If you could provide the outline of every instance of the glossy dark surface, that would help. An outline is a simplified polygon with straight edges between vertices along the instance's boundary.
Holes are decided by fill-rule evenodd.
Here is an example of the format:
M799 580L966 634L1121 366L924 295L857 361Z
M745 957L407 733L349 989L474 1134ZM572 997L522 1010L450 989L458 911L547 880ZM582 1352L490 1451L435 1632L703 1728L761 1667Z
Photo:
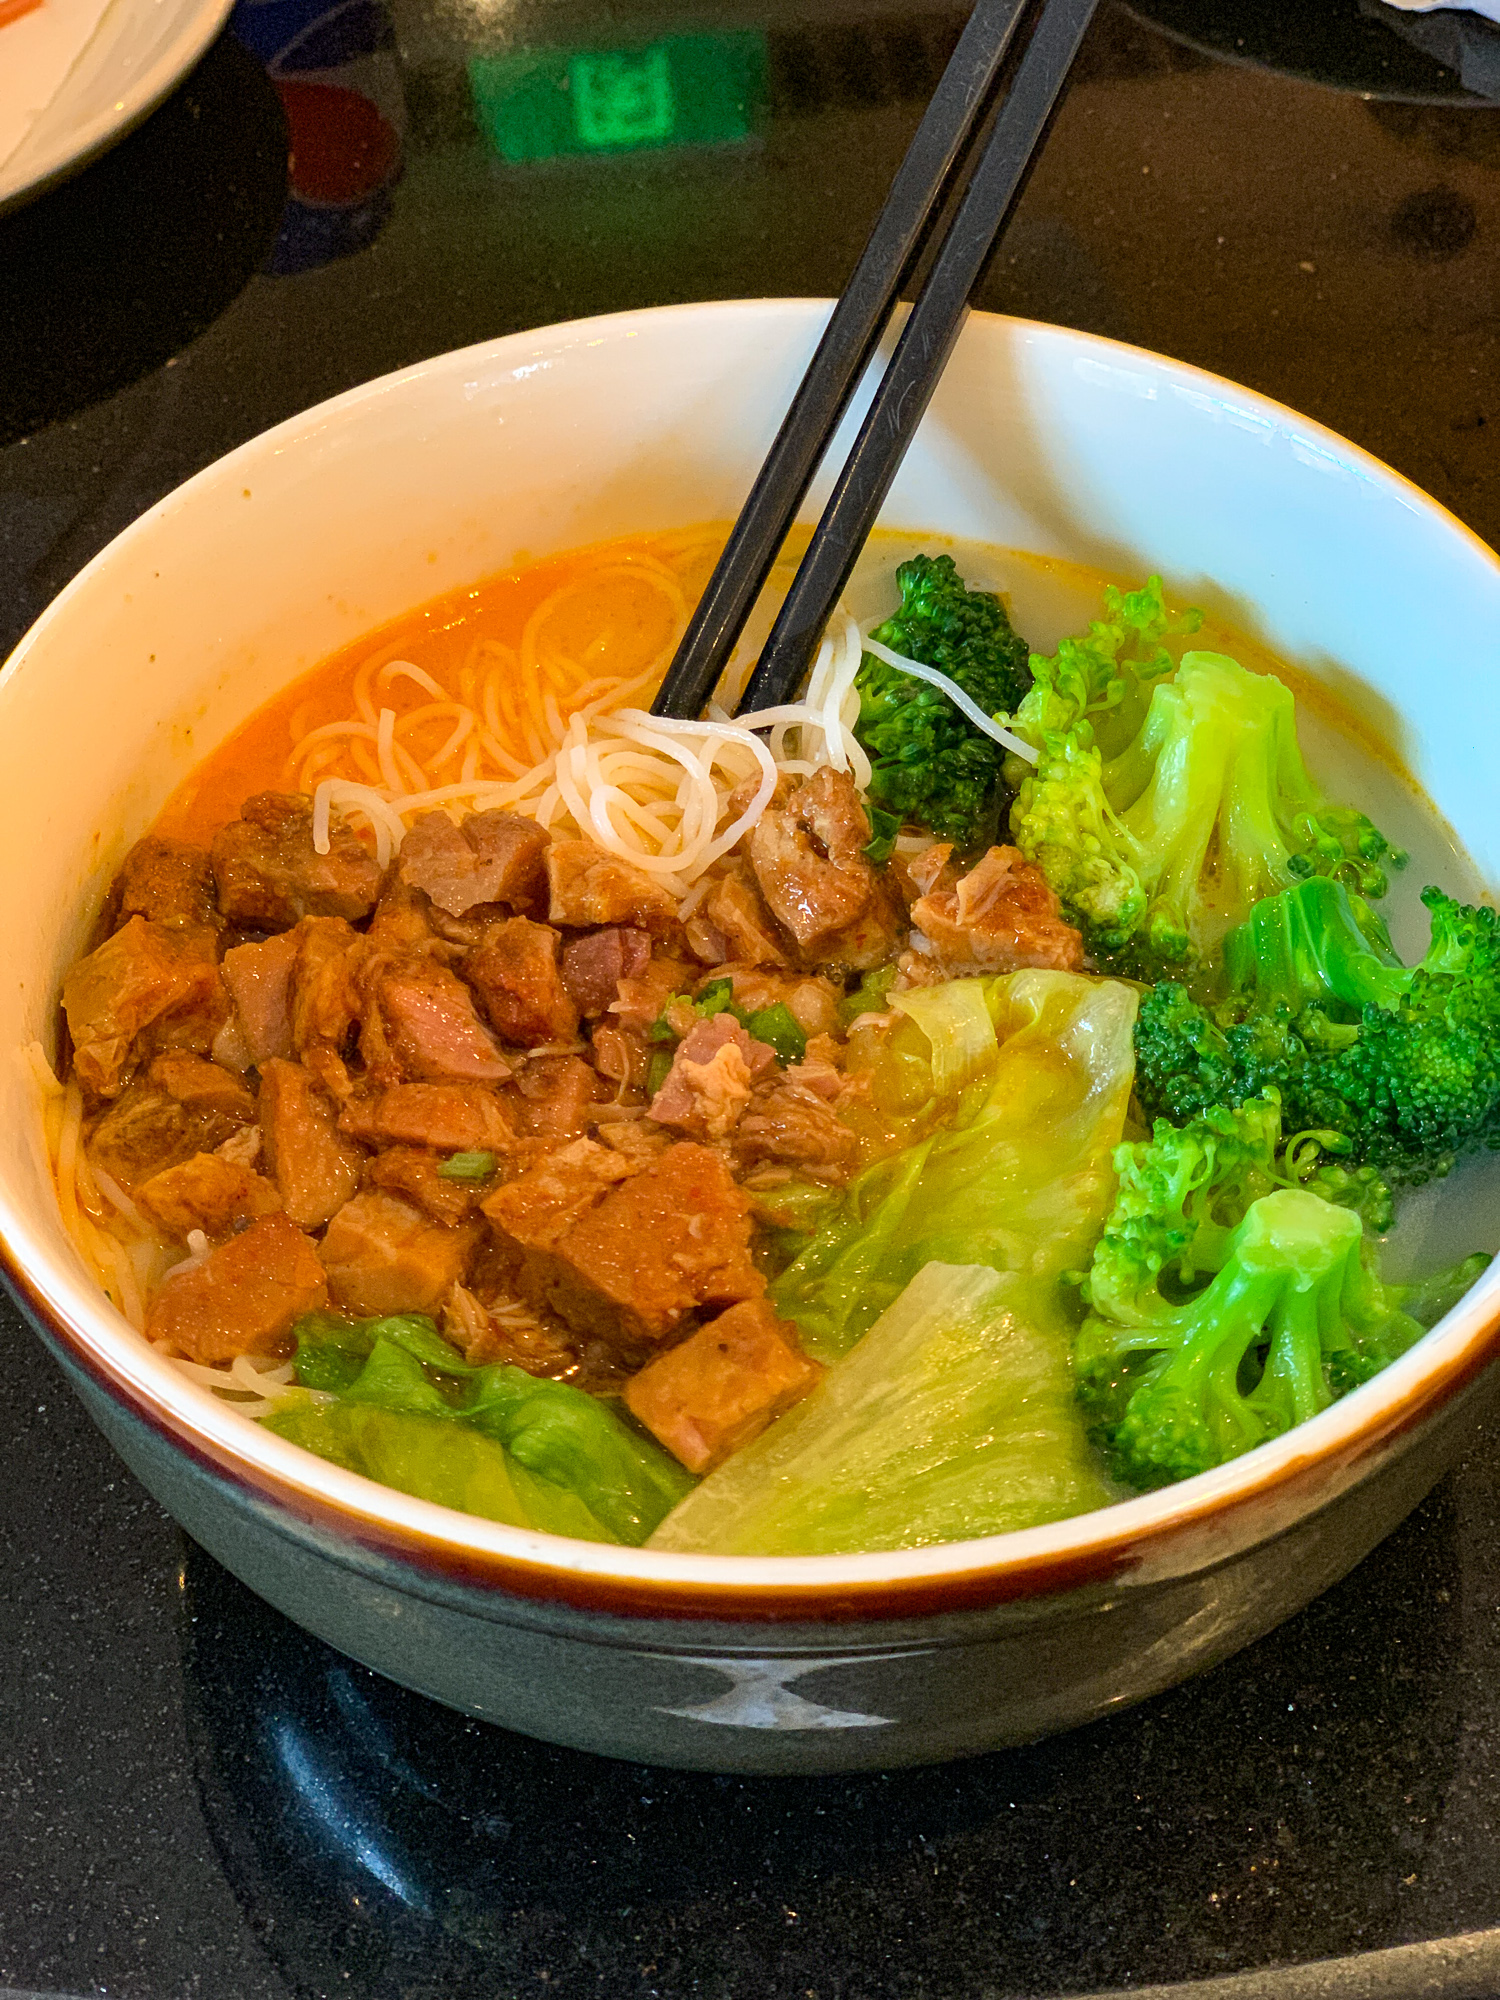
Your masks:
M1270 1639L1197 1684L1067 1739L953 1768L847 1781L750 1782L647 1771L539 1746L440 1712L304 1639L191 1548L106 1452L13 1310L0 1312L6 1419L0 1502L0 1987L131 2000L689 1995L772 2000L984 2000L1191 1980L1329 1958L1308 1986L1282 1972L1237 1993L1500 1992L1500 1483L1485 1445L1358 1574ZM382 370L517 327L662 300L837 289L959 24L951 9L803 0L778 5L436 0L391 14L357 0L332 23L308 0L301 43L266 72L298 0L267 0L136 135L77 180L0 223L0 643L9 644L99 546L178 481L263 427ZM1106 2L1051 140L987 282L983 303L1138 341L1245 381L1331 424L1399 467L1492 541L1500 540L1500 112L1475 91L1500 40L1450 14L1414 25L1465 31L1451 46L1360 0L1289 9L1245 0ZM508 60L529 47L552 94L524 98ZM651 92L665 62L675 82L676 130ZM591 99L587 115L558 104L558 77Z

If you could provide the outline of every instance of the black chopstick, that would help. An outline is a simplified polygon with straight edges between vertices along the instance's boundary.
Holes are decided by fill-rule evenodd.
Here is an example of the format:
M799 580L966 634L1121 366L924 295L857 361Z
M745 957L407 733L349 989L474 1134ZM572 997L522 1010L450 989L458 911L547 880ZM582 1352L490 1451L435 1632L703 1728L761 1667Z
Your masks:
M1040 15L976 166L856 439L744 693L739 713L775 706L791 698L847 581L936 387L967 313L969 299L1024 183L1098 0L1042 0Z
M699 715L727 663L843 412L878 345L945 192L983 125L1011 42L1029 0L978 0L899 169L859 262L835 309L653 703L653 714L687 719Z

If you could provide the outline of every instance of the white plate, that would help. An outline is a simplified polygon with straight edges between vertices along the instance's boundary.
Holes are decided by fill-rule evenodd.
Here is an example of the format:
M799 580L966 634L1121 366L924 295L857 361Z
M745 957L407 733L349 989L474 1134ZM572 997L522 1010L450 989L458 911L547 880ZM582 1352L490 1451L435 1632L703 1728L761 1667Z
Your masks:
M0 211L37 192L117 141L152 110L202 55L226 21L234 0L109 0L56 89L47 54L27 28L37 17L29 15L0 30L0 110L50 92L47 103L0 166Z

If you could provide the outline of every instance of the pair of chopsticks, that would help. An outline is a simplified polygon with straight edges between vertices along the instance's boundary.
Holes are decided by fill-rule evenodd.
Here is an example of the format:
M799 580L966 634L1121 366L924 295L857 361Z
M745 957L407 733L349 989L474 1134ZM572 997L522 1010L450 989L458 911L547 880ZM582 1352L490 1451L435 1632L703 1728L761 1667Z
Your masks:
M740 703L741 714L791 700L923 416L967 314L968 302L1023 185L1098 0L978 0L898 172L860 260L836 307L652 705L655 715L688 719L700 715L727 664L819 464L896 308L899 292L925 253L930 268ZM1028 19L1031 31L1002 91L1011 51Z

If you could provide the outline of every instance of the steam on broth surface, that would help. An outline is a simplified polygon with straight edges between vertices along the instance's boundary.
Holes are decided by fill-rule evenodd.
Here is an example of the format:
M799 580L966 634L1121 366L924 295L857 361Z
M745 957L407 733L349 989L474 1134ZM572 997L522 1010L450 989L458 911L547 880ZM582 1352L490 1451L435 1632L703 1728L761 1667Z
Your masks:
M1471 1282L1496 1209L1496 1160L1480 1149L1403 1197L1394 1233L1389 1192L1434 1171L1399 1118L1360 1112L1347 1049L1375 1044L1339 981L1406 981L1378 937L1377 902L1405 962L1426 949L1425 883L1477 904L1484 887L1421 793L1327 694L1227 627L1176 618L1152 589L1126 596L1089 571L1011 551L890 533L871 541L800 700L754 735L727 719L796 558L789 550L705 722L664 728L644 714L725 532L708 528L568 552L421 608L337 655L273 700L194 771L121 872L101 943L64 986L75 1061L64 1087L43 1076L63 1216L117 1305L190 1373L297 1443L384 1482L489 1518L590 1538L714 1552L808 1553L939 1541L1055 1519L1224 1460L1311 1414L1399 1353ZM1263 1075L1236 1055L1205 1121L1196 1053L1267 1005L1233 927L1282 912L1331 984ZM1189 1408L1173 1370L1233 1336L1217 1400ZM1323 1299L1324 1351L1297 1349L1299 1299ZM1286 1129L1262 1082L1319 1114ZM1248 1259L1265 1296L1238 1334ZM1168 1122L1149 1143L1131 1085ZM988 729L955 720L955 684ZM1413 1291L1389 1279L1454 1264Z

